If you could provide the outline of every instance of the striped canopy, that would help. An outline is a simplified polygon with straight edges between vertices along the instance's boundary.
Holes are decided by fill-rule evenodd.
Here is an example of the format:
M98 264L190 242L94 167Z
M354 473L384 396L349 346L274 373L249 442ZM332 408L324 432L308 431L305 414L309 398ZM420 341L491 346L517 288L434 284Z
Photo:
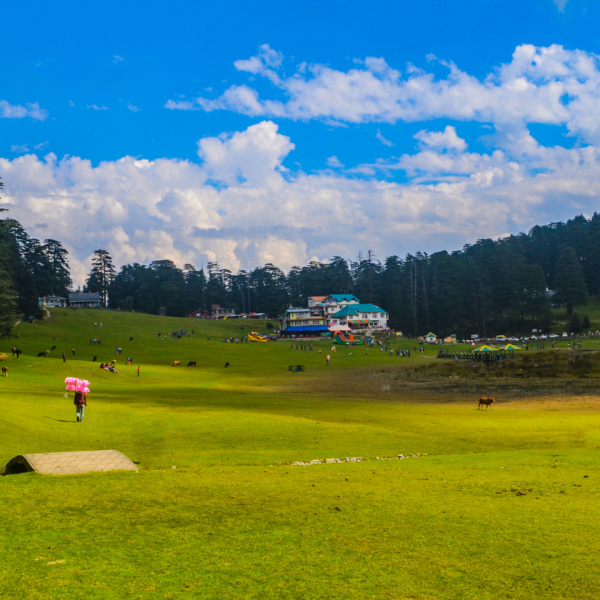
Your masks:
M506 344L506 345L498 349L501 351L513 351L520 350L521 348L515 345L511 344Z
M480 347L475 349L474 352L494 352L497 350L496 349L487 345L484 345Z

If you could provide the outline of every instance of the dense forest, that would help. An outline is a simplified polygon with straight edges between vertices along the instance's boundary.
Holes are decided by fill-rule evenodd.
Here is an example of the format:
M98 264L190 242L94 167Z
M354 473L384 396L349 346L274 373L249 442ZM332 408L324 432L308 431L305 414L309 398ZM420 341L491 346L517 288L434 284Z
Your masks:
M568 316L587 302L588 295L600 296L600 215L594 214L590 220L581 215L567 222L534 227L528 232L495 240L483 239L458 251L409 254L403 257L392 255L380 261L370 250L351 261L337 256L326 262L293 267L287 274L271 263L235 274L213 262L202 269L187 263L181 270L171 260L157 260L148 265L126 264L118 272L106 250L96 250L84 290L99 292L104 306L114 309L131 310L156 314L164 306L168 315L181 316L198 309L209 310L214 303L243 313L264 312L276 318L290 306L306 306L307 296L350 292L366 303L374 303L389 312L391 328L415 335L433 331L440 335L454 333L461 337L477 334L484 337L503 331L527 330L532 325L546 331L551 325L551 306L565 306ZM17 221L0 219L0 335L7 335L18 315L39 318L38 297L52 294L66 296L72 289L67 252L58 241L49 239L42 241L31 238Z

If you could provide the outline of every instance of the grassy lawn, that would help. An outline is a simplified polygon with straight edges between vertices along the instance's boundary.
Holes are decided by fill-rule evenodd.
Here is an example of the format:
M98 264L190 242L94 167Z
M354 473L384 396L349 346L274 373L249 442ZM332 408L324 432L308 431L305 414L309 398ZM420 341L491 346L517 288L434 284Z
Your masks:
M489 382L483 381L477 395L446 394L400 381L390 392L381 378L415 365L432 363L437 346L409 359L388 356L378 349L340 348L331 353L330 342L316 342L313 352L290 349L290 343L225 344L223 338L265 329L265 323L245 321L203 322L125 313L55 310L49 320L17 327L21 359L1 362L9 367L9 377L0 379L0 466L17 454L116 448L140 465L138 473L93 473L75 476L16 475L0 477L1 546L4 559L0 574L0 598L209 598L296 599L379 598L402 599L597 598L600 575L597 556L600 551L600 518L597 508L600 495L600 404L591 388L558 394L498 398L493 411L477 411L477 396L489 392ZM76 423L72 395L65 400L63 380L68 375L89 378L92 390L84 424ZM368 461L293 467L290 462L361 456ZM122 346L117 375L99 369L98 362L113 360L116 346ZM194 329L194 337L165 341L165 330ZM172 360L197 360L198 368L172 367ZM375 460L400 454L422 454L403 460ZM305 373L289 373L289 364L305 364ZM37 353L57 345L48 358L37 358ZM89 338L102 336L102 346L90 345ZM123 365L127 354L134 358L134 367ZM13 343L3 342L0 351L6 351Z

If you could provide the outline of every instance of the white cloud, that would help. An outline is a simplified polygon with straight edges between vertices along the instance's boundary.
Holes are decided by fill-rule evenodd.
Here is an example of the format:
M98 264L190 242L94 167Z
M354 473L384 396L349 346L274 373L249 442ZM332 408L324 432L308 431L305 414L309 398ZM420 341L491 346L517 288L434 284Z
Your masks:
M568 1L569 0L553 0L555 4L560 12L563 12L565 8Z
M165 108L172 110L199 110L199 106L195 106L193 102L186 101L182 101L168 100L165 105Z
M278 127L273 122L265 121L250 127L245 132L237 132L233 135L201 139L198 143L199 148L198 154L204 162L204 168L210 178L232 185L246 181L250 184L263 185L276 188L281 186L283 180L278 171L283 160L295 146L291 143L289 138L278 133Z
M68 105L71 107L75 107L75 103L71 100L68 100Z
M363 178L343 175L327 169L315 174L282 174L282 161L294 150L294 144L271 122L265 121L244 130L198 141L200 164L175 159L141 160L130 157L93 166L89 160L69 156L59 161L52 153L41 159L32 154L0 160L0 176L5 183L4 206L27 227L43 227L43 236L63 241L69 251L76 281L81 284L87 272L91 253L100 246L109 249L118 265L167 258L180 264L213 260L234 270L270 261L286 269L314 258L324 259L337 254L353 258L358 248L370 248L383 258L386 254L458 248L481 237L526 230L534 224L565 219L578 213L593 214L600 194L600 149L594 146L573 149L541 147L527 132L507 129L506 138L528 149L516 159L500 148L488 154L469 153L454 129L418 132L418 151L390 161L363 166ZM397 184L368 174L400 169L407 172L408 181Z
M103 105L101 106L95 105L97 104L93 104L91 105L87 105L87 108L99 111L102 111L109 110L109 108Z
M44 148L49 145L49 141L44 141L46 142L39 143L34 146L34 147L36 150L40 150Z
M130 111L135 112L139 112L141 109L138 107L134 105L130 104L129 103L127 107Z
M47 118L48 114L46 110L39 107L39 103L27 103L26 106L18 105L12 105L5 100L0 100L0 118L19 118L30 117L36 120L44 120Z
M12 145L11 148L11 152L16 153L25 153L29 152L29 150L27 144L22 144L24 145Z
M118 63L124 61L124 58L118 55L114 55L113 58L113 63Z
M407 65L405 76L389 66L383 58L367 57L358 68L342 71L318 64L300 66L294 74L286 76L281 73L282 56L265 45L255 57L233 63L237 69L268 78L285 96L284 100L261 99L257 91L247 85L233 85L215 99L200 98L179 102L168 101L167 108L215 110L230 110L251 116L299 119L318 119L329 122L361 123L368 122L411 122L445 118L494 124L498 126L534 123L563 125L586 141L600 142L600 65L597 55L579 50L568 50L559 45L541 47L525 44L516 48L509 63L501 65L481 80L461 70L451 62L439 61L448 68L448 76L438 78L433 74Z
M447 126L443 132L431 132L423 130L418 132L414 135L414 138L420 141L423 146L444 150L454 150L462 152L468 147L464 139L458 137L454 126Z
M384 137L378 129L378 131L376 135L376 139L382 143L384 145L390 147L394 146L393 142L392 142Z
M345 166L344 165L335 155L330 157L326 160L326 164L331 167L334 168L342 168Z

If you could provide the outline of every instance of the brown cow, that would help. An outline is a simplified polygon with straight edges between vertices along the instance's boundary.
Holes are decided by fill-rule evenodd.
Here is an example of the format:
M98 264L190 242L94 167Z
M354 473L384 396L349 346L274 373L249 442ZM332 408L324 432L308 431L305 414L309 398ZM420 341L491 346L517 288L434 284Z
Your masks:
M4 366L2 366L2 375L5 377L7 377L8 371L8 367Z
M180 366L180 361L173 361L172 366L172 367L179 366Z
M490 408L494 409L491 405L496 401L493 397L480 397L478 408L478 411L482 405L486 405L486 411Z

